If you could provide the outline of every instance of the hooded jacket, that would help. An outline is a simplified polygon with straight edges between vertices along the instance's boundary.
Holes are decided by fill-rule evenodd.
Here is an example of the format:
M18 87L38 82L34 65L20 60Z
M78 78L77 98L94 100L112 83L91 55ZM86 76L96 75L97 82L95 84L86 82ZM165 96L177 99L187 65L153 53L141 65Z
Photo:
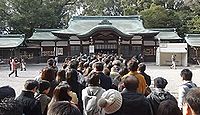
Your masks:
M84 111L83 109L83 115L87 115L87 113L85 109L87 109L85 107L86 103L86 99L85 101L86 96L90 95L87 93L89 92L96 93L97 100L99 100L101 96L103 93L103 92L107 91L101 87L95 86L89 86L87 87L86 88L82 90L82 95L83 107ZM104 111L101 111L97 114L100 115L104 115L105 114ZM98 105L97 103L97 107L101 110L101 109ZM89 102L88 104L90 104Z
M162 101L170 99L171 100L176 102L177 104L176 98L168 92L161 88L155 88L155 90L150 93L147 97L147 98L151 104L153 111L154 115L156 115L157 111L159 105Z

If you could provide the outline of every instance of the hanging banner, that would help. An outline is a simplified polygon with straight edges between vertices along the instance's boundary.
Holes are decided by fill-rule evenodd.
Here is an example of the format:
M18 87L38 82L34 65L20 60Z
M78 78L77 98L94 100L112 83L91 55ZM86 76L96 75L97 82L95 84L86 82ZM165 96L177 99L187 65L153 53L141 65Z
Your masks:
M57 55L63 55L63 48L57 48Z
M94 45L90 45L89 48L89 53L94 53Z

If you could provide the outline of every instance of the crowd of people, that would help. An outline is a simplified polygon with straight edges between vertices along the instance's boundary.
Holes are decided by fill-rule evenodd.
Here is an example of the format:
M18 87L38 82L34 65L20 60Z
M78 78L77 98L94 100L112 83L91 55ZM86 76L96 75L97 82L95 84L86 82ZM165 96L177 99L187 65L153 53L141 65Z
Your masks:
M180 74L183 81L182 85L179 86L179 95L177 99L167 91L165 89L168 82L164 77L158 77L152 80L150 76L145 73L146 65L134 57L130 61L116 55L98 54L91 56L81 56L69 58L66 58L61 69L58 69L55 59L51 58L47 60L47 66L40 71L40 74L33 79L27 80L24 84L24 89L19 96L16 97L15 91L12 87L6 86L0 87L0 115L200 115L200 88L197 88L196 84L192 82L192 71L188 69L183 69ZM154 88L149 87L152 83L153 80Z

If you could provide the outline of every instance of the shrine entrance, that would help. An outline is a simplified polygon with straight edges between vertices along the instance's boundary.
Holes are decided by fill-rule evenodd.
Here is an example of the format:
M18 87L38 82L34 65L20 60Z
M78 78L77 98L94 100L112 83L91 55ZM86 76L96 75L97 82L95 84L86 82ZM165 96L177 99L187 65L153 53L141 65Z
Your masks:
M117 44L95 44L95 53L99 53L108 54L117 54L118 52L117 48Z

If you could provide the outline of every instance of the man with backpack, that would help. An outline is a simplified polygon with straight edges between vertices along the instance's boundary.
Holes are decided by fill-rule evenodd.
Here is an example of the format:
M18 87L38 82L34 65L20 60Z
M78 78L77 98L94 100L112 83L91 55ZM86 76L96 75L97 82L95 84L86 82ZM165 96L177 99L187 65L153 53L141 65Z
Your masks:
M149 101L152 107L154 115L157 115L157 111L160 104L162 102L166 100L171 100L175 102L177 105L177 101L176 98L167 91L166 92L165 88L168 83L166 79L162 77L158 77L154 79L154 90L152 90L152 91L147 97L147 98Z
M183 102L183 98L191 88L197 87L197 85L191 81L192 79L192 72L188 69L184 69L182 70L180 75L181 75L183 83L182 81L182 83L179 87L178 96L178 105L181 110L182 110Z
M105 113L102 108L100 108L97 104L98 101L103 93L104 91L105 93L105 88L104 90L101 86L100 88L100 75L101 77L100 73L94 72L92 73L88 76L88 87L86 87L86 88L82 90L82 95L83 107L84 111L83 109L83 115L104 115Z

